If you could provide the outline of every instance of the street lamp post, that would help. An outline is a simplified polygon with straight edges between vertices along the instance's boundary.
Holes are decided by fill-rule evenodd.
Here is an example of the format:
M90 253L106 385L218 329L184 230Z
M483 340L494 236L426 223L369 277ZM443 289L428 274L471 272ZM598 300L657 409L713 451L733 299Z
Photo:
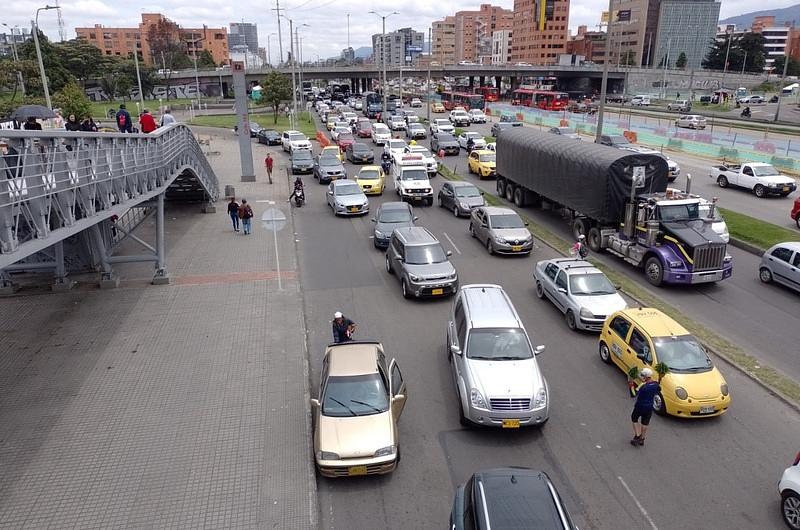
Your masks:
M297 87L295 75L295 55L294 40L293 36L294 32L293 25L293 20L283 15L279 15L288 20L290 25L290 43L291 65L292 88L293 110L293 118L289 121L292 127L297 115Z
M375 15L382 19L381 57L382 69L382 75L383 79L382 83L383 101L383 111L382 113L384 116L388 109L388 100L386 64L386 20L389 16L400 14L396 11L383 16L375 11L370 11L368 12Z
M34 37L34 41L42 83L46 104L48 108L52 108L52 105L45 71L38 36L38 19L40 11L58 9L58 7L56 6L47 5L36 10L35 18L32 22L32 26Z
M297 51L299 58L298 78L299 82L299 94L297 95L298 99L302 102L301 95L303 92L302 88L303 84L303 69L302 46L302 40L299 36L299 27L310 27L308 24L304 23L295 27L296 52Z
M778 101L773 121L777 122L779 118L781 103L783 92L783 82L779 84ZM784 53L784 66L781 81L785 81L787 73L788 64L790 59L789 54Z
M427 73L426 97L427 117L428 122L430 125L431 115L431 73L432 51L432 27L429 27L429 53Z
M604 53L604 62L601 82L600 103L597 115L595 142L599 144L602 134L605 102L607 93L607 89L609 68L609 63L611 58L610 51L612 45L611 38L612 34L611 29L613 12L613 0L609 0L609 18L607 26L607 34Z
M275 36L277 34L275 33L270 33L269 35L268 33L267 48L267 62L268 66L272 67L271 60L271 47L270 45L271 41L271 37Z
M18 26L12 27L4 23L3 26L7 27L11 31L12 43L12 53L14 61L19 61L19 57L17 51L15 33L15 29L18 29ZM25 87L22 73L18 68L17 73L17 78L20 88L23 98L26 94ZM19 34L22 34L21 30Z

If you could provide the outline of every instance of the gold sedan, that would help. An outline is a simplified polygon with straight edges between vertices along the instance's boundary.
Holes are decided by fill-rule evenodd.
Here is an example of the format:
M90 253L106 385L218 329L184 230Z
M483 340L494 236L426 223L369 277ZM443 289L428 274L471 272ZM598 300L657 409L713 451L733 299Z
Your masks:
M314 450L316 467L321 475L328 477L341 477L390 473L395 469L400 457L397 422L406 402L406 389L399 367L394 359L387 363L383 347L379 342L359 341L328 345L324 358L318 399L311 399L314 421Z

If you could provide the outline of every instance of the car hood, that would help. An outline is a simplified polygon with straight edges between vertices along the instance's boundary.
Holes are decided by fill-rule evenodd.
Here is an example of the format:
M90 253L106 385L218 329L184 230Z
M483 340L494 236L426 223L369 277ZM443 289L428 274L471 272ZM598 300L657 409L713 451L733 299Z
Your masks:
M623 297L617 293L605 295L571 295L578 305L590 311L593 315L602 316L608 316L615 312L626 308L627 304Z
M452 124L446 124L448 125L441 124L443 125L437 125L438 130L444 132L452 132L456 129L455 128Z
M334 166L320 166L320 168L319 169L321 173L330 174L340 173L344 173L344 166L342 165L338 165Z
M679 386L686 390L690 398L695 399L709 399L718 397L721 392L720 386L725 383L725 379L715 366L710 371L697 373L688 373L670 372L664 376L660 383L662 387L662 393L667 394L674 395L675 388Z
M493 169L496 169L496 162L478 162L478 164L482 167Z
M299 167L313 167L314 163L313 160L296 160L291 162L292 166Z
M395 444L395 434L391 415L388 411L383 413L364 416L350 417L328 417L320 414L318 423L319 441L318 450L337 453L341 458L363 458L372 457L377 450Z
M374 153L370 150L366 150L368 151L353 151L353 156L361 158L366 157L373 157L374 159Z
M458 148L460 147L457 141L440 141L438 144L440 148Z
M674 237L680 241L686 246L692 249L698 246L710 243L724 243L720 235L713 229L712 224L698 218L697 220L661 222L662 228L665 233Z
M531 236L530 232L526 228L506 229L496 229L491 229L492 233L507 240L519 240L521 241L530 238Z
M301 148L306 148L310 149L311 145L309 141L305 140L294 140L296 141L291 141L289 142L292 147Z
M768 176L756 177L758 181L763 183L780 185L789 184L793 184L796 182L791 178L786 176L780 175L774 176Z
M402 187L407 188L430 188L430 181L426 180L400 180L399 183Z
M337 196L335 201L339 204L343 206L359 206L366 203L368 198L363 194L358 194L352 195Z
M439 263L418 265L406 263L406 267L409 273L423 278L424 279L445 276L455 273L456 271L454 267L449 261Z
M545 385L535 358L530 359L494 361L468 359L469 370L486 399L501 397L519 397L532 398Z
M465 204L471 208L476 207L485 206L485 200L483 196L477 196L475 197L456 197L455 199L460 203Z
M390 234L394 230L398 228L402 228L409 227L413 226L413 222L409 221L404 222L388 223L376 222L375 230L379 231L385 234Z

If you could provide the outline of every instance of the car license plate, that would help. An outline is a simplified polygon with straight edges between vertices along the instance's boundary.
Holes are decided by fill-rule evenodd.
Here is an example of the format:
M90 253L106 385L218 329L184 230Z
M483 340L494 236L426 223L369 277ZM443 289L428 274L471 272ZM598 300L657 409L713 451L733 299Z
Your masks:
M367 473L367 466L363 465L364 466L353 466L348 468L348 474L349 476L353 476L366 475Z
M442 288L437 288L439 289L432 289L432 295L443 295L444 291Z
M789 191L789 187L788 186L783 188L783 192L787 192Z
M512 246L512 251L517 252L521 251L522 250L522 246L520 245L514 245L516 246Z
M703 406L702 408L701 406L699 413L702 414L711 414L715 412L715 407L713 406Z
M358 207L356 207L352 206L348 208L349 211L354 212L358 210Z
M505 428L519 428L520 426L520 420L518 419L506 419L502 420L502 427Z

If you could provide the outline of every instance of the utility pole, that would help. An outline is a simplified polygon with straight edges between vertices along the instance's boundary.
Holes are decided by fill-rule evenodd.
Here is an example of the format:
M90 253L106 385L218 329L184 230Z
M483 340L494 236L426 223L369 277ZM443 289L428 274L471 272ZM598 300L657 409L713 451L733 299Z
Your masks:
M427 72L426 100L427 112L427 118L429 125L431 118L431 72L432 50L432 27L429 27L429 56Z
M290 19L288 19L290 24L290 42L291 64L292 87L293 93L293 119L289 121L292 125L297 116L297 86L295 76L295 54L293 32L293 21Z
M12 27L4 23L3 25L8 28L11 32L12 42L12 55L15 62L19 62L19 57L17 51L15 32L15 29L19 28L16 26ZM25 86L23 78L22 73L18 68L17 72L17 79L20 86L21 93L24 98L26 94ZM22 34L21 29L19 34Z
M778 122L779 116L781 105L783 86L783 82L779 86L778 101L774 118L774 122ZM784 53L784 66L781 80L785 81L788 66L790 58L788 54Z
M139 66L138 57L138 53L134 48L134 60L136 73L137 77L137 81L139 92L140 98L141 108L144 109L144 100L142 86Z
M40 8L36 10L35 18L32 22L34 41L40 73L46 104L48 108L52 108L52 104L50 96L46 74L44 67L38 36L39 29L38 22L38 18L40 11L45 10L57 9L56 7L47 5L47 6Z
M383 101L382 118L388 110L388 90L387 92L388 85L386 69L386 33L385 22L388 17L399 13L395 11L387 15L382 15L374 11L369 11L382 19L381 57L382 67L382 74L383 78L382 85Z
M732 32L728 31L728 39L725 58L722 81L720 88L724 90L725 86L725 79L728 67L728 62L731 43Z
M669 37L668 42L667 52L664 61L664 65L662 81L662 87L661 85L662 92L661 99L663 100L666 96L666 87L667 69L669 65L671 46L671 39Z
M606 99L610 57L611 41L611 28L613 13L613 0L609 0L609 18L607 26L607 34L605 48L603 70L601 83L600 104L598 111L596 129L595 142L599 144L602 133L604 114L604 110Z
M281 22L280 20L283 15L281 13L281 9L279 5L279 0L276 0L276 8L272 10L276 12L276 17L278 28L279 59L278 66L280 66L283 61L282 41L281 28ZM290 26L290 41L291 39L291 28Z

